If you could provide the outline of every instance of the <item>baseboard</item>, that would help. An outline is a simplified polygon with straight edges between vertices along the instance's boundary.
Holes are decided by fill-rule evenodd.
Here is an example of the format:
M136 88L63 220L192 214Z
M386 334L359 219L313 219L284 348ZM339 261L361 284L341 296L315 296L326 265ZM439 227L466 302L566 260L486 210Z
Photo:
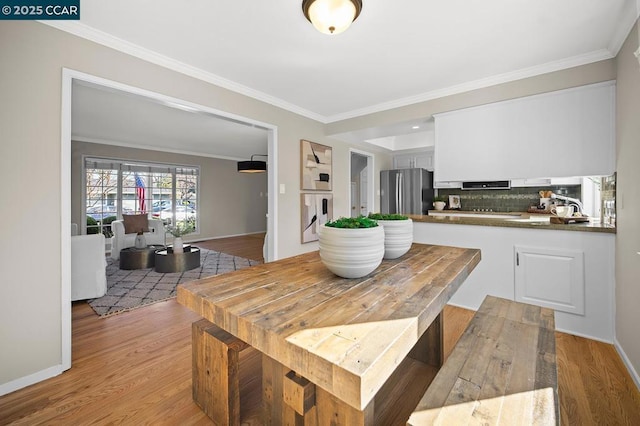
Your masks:
M62 373L64 370L62 365L57 365L14 380L0 385L0 396L2 396L31 385L56 376Z
M236 237L253 235L260 234L264 234L267 232L265 231L259 231L255 232L243 233L238 234L234 234L222 236L203 238L195 238L188 241L184 240L186 242L192 243L204 241L208 241L220 239Z
M564 329L562 328L558 328L556 325L556 331L587 339L596 341L607 344L613 345L613 341L609 339L609 340L602 338L569 330Z
M635 383L637 388L640 390L640 377L638 373L633 366L630 360L627 356L617 339L614 338L614 346L626 367L628 371Z

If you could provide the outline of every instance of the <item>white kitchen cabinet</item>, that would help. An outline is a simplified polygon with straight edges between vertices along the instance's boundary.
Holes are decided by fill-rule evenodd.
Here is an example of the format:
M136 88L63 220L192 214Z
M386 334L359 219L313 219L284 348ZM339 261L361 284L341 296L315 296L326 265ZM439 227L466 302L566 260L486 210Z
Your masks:
M615 170L615 81L595 84L464 109L435 115L435 144L434 171L439 181L460 181L497 180L598 175L611 175Z
M584 252L580 250L561 250L535 247L515 246L514 253L515 259L515 301L551 308L555 310L580 315L584 314L584 296L585 290L584 267Z
M434 170L433 165L433 150L422 151L415 153L411 153L401 154L395 155L393 159L394 165L394 169L419 168L423 168L432 171Z
M414 242L480 249L482 259L450 300L450 304L476 310L488 294L516 301L514 247L544 248L571 255L576 252L582 253L584 285L583 314L567 312L566 306L561 310L556 310L556 326L558 330L611 343L614 338L615 239L615 234L530 228L509 228L494 226L480 226L422 222L414 221ZM569 268L577 265L570 259L566 261L567 267L563 260L550 256L543 263L551 263L533 275L533 279L544 282L535 295L539 299L558 304L564 300L576 299L564 284L571 281L566 274L553 269ZM546 284L556 279L551 275L565 276L563 284L558 290ZM573 294L580 290L576 288Z

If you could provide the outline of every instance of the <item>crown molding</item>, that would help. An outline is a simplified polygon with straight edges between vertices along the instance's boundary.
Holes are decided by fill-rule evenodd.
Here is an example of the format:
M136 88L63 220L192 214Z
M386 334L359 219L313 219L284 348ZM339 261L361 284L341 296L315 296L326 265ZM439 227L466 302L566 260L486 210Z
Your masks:
M613 58L615 56L608 49L602 49L593 52L540 65L469 82L425 93L375 105L365 108L327 117L327 122L331 123L397 108L444 97L493 86L539 75L571 68Z
M205 152L182 150L156 146L139 143L134 143L90 137L74 134L72 134L71 139L73 141L88 143L98 144L128 148L154 151L201 157L213 158L232 161L244 161L246 158L223 156Z
M283 109L319 122L326 123L326 117L295 105L281 99L253 89L195 67L186 64L124 40L76 21L50 20L46 21L36 21L57 29L116 50L146 61L212 84Z
M370 106L330 116L324 116L259 91L250 88L192 66L188 65L75 21L37 21L41 23L141 59L266 103L324 124L328 124L410 105L522 79L614 58L621 47L636 19L625 19L608 48L556 61L461 84ZM633 2L626 2L624 12L629 10L628 4L632 5L633 12L631 18L639 16ZM624 13L625 18L630 14Z

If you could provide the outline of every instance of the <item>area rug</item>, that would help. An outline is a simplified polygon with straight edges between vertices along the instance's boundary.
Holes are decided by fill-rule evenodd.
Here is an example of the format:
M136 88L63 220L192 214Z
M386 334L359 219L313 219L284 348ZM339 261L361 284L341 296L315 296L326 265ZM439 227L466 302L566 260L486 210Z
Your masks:
M105 317L176 297L176 288L178 284L209 276L217 275L249 267L261 262L201 248L201 267L184 272L172 273L156 273L153 268L133 270L119 270L119 262L108 258L106 271L107 279L107 292L104 297L88 300L89 304L100 317Z

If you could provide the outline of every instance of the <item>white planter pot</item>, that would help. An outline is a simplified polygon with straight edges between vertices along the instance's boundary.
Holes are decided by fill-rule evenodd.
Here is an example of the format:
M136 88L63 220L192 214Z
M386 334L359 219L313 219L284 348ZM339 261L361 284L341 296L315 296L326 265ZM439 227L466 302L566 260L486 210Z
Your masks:
M326 267L336 275L346 278L359 278L365 276L375 270L380 264L384 255L384 228L380 226L370 228L348 229L333 228L322 225L319 232L319 248L321 260Z
M183 241L181 237L175 237L173 241L173 252L176 253L183 253Z
M444 210L446 203L444 202L438 201L433 203L436 210Z
M406 220L378 220L378 223L383 226L385 235L384 243L385 247L384 259L395 259L405 254L411 247L413 240L413 223L411 219Z

